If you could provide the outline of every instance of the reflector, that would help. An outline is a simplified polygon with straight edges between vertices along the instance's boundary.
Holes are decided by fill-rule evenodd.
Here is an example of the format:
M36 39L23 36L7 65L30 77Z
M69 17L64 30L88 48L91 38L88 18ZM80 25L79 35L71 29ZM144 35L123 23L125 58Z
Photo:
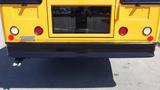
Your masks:
M13 35L9 35L8 38L10 41L14 40L14 36Z
M153 40L153 36L149 36L147 39L148 41L152 41Z

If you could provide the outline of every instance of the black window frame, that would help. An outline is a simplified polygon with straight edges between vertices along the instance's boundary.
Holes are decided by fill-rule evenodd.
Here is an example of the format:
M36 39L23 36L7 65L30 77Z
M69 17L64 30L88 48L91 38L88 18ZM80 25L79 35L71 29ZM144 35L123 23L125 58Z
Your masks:
M140 0L121 0L119 1L123 4L160 4L160 0L153 0L155 1L151 0L142 0L144 1Z

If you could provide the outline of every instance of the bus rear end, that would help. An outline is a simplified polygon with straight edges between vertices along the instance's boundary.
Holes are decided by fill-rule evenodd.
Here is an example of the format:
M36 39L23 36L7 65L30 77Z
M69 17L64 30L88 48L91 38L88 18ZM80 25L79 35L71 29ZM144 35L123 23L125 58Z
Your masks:
M8 56L17 58L32 57L77 57L81 56L90 57L150 57L154 56L154 52L155 46L158 41L158 35L160 28L160 11L159 0L147 0L143 1L139 0L31 0L0 0L0 6L2 15L3 29L5 37L6 44L8 49Z

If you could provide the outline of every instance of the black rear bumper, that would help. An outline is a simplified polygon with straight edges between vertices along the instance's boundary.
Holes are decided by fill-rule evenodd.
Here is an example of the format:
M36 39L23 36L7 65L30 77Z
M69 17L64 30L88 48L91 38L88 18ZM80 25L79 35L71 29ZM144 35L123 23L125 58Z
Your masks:
M8 53L9 56L12 57L102 57L119 58L128 58L145 57L152 57L154 56L155 44L117 44L99 43L7 43Z

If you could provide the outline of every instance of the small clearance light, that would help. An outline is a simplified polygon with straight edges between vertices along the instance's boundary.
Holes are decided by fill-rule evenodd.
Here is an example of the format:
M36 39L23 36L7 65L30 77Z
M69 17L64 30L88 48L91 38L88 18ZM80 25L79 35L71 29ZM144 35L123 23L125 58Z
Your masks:
M145 27L143 31L143 34L146 36L150 35L152 31L153 30L149 27Z
M12 28L11 26L10 33L13 35L17 35L19 33L19 29L17 27L13 26Z
M128 33L128 29L125 27L121 27L119 30L119 34L122 36L126 35Z
M43 33L43 29L39 26L37 26L36 28L35 26L34 33L37 35L41 35Z
M14 36L13 35L9 35L8 38L10 41L14 40Z
M148 41L152 41L154 39L153 36L149 36L147 39Z

